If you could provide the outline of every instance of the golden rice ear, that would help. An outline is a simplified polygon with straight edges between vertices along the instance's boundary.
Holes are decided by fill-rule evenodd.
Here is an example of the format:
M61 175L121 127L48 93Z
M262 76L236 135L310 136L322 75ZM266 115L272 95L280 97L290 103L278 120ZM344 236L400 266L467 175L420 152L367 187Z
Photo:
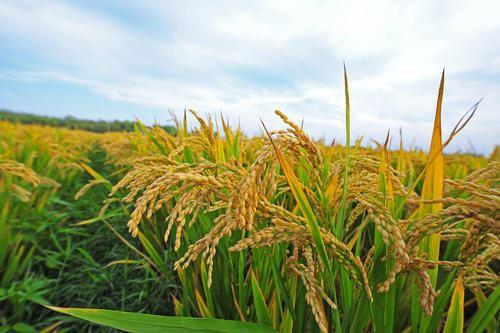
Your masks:
M273 147L288 184L295 199L300 208L303 215L306 220L308 228L312 235L326 269L326 273L329 278L329 283L333 283L333 277L331 276L331 267L318 223L313 210L302 187L302 185L289 164L277 147L271 135L265 126L265 124L261 121L265 131Z

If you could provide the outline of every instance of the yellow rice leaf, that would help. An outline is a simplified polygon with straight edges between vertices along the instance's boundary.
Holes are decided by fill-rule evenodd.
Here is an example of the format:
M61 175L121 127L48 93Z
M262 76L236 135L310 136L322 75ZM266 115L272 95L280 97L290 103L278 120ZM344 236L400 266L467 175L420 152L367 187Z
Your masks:
M110 189L112 188L112 187L111 183L100 174L88 165L84 163L79 163L82 168L87 172L95 179L104 184Z
M332 180L328 186L326 190L325 195L328 201L329 206L333 205L337 196L338 186L338 174L335 174Z
M174 305L174 312L176 316L178 316L182 317L183 315L183 307L184 309L182 302L179 300L174 296L172 296L173 301Z
M458 333L463 332L464 316L464 287L461 275L457 279L454 291L452 297L444 330L443 333Z
M233 298L233 302L237 311L237 312L239 316L239 320L244 322L245 320L246 322L245 317L237 299L236 298L235 293L234 295L234 290L232 290Z
M226 161L224 149L224 143L221 136L218 128L217 127L216 142L215 152L216 154L216 161L220 161L224 162Z
M441 199L443 195L443 170L444 164L442 152L441 116L441 109L443 96L444 82L444 72L443 70L439 91L432 138L429 154L429 166L426 171L422 191L422 199L426 199L430 200L437 199ZM421 207L422 213L433 213L437 212L442 208L442 204L436 204L426 205L422 204Z
M59 321L41 330L40 333L46 333L57 332L57 327L64 323L62 322L64 321Z
M124 264L135 264L139 262L136 260L127 260L123 259L125 260L116 260L108 263L105 267L107 268L115 265Z
M385 206L392 210L394 207L394 195L393 188L391 180L390 171L390 159L389 152L387 148L389 141L390 136L390 132L388 131L384 145L381 154L381 160L379 169L379 173L383 182L383 193L385 193Z
M436 111L432 139L429 154L428 167L425 174L421 197L426 200L431 200L442 199L443 195L444 173L444 162L442 152L441 114L444 86L444 69L443 71L440 83ZM422 242L422 251L427 254L429 260L436 260L439 258L440 234L434 234ZM435 203L431 204L420 204L418 216L425 215L429 213L436 213L442 209L442 203ZM437 269L434 269L429 272L433 286L436 287L437 275Z
M195 293L196 301L198 306L198 310L200 314L203 318L211 318L213 317L210 312L206 303L198 290L199 289L195 289Z

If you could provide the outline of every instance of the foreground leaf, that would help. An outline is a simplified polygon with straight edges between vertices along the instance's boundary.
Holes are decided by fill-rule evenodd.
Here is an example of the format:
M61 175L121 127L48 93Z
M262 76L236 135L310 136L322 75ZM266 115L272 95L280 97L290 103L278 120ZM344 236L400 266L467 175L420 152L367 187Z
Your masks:
M237 332L241 333L260 332L275 332L272 328L252 323L218 319L199 318L187 317L174 317L135 313L100 309L76 308L66 308L47 306L48 308L58 312L66 314L95 323L130 332L139 332L162 333L167 332L171 333L194 332Z

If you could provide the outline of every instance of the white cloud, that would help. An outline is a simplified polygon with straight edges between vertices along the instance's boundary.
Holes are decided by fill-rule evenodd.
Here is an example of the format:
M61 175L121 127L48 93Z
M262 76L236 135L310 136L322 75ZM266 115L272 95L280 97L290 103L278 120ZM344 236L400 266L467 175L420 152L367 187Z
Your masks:
M260 116L271 126L279 126L279 122L271 113L276 108L283 109L295 122L305 118L306 129L315 136L343 139L343 98L341 68L342 59L347 61L350 73L353 134L381 139L390 127L394 134L401 126L407 138L426 148L430 136L440 71L446 65L447 75L444 114L444 129L449 131L460 114L481 97L486 98L477 115L453 148L468 147L467 136L484 152L500 141L496 121L500 104L500 40L500 21L497 17L500 7L497 1L425 1L406 3L397 1L335 2L264 1L254 2L155 2L129 3L138 18L131 24L124 17L110 16L107 12L59 2L16 2L0 3L0 39L12 47L34 55L39 61L3 71L3 80L53 80L86 86L91 91L109 98L164 110L173 108L179 111L188 106L204 112L222 111L232 119L239 121L250 134L258 132ZM150 28L142 29L141 20Z

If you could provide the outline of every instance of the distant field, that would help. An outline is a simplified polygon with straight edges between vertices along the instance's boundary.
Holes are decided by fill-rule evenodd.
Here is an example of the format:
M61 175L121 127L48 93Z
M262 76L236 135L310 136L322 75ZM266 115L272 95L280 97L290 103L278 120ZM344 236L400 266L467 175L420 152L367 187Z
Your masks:
M347 332L462 332L496 332L499 320L499 260L500 157L498 147L490 157L441 153L447 138L441 138L439 107L429 154L402 146L390 151L382 139L378 147L368 148L360 140L341 147L314 141L282 112L276 112L288 129L277 132L270 128L267 136L248 138L221 119L216 127L213 120L197 117L197 129L189 133L186 118L178 120L174 130L128 122L104 123L0 113L0 177L0 314L1 332L109 331L113 329L61 315L40 305L95 308L174 316L228 319L235 321L184 321L124 316L96 311L60 310L93 321L130 330L135 319L136 331L148 331L155 322L157 332L195 329L220 331ZM53 126L25 125L30 122Z
M109 132L129 132L134 131L135 122L131 121L125 121L113 120L109 121L101 120L94 120L80 119L69 116L62 118L37 115L26 113L9 111L7 110L0 110L0 121L5 121L22 124L46 125L47 126L58 127L83 130L100 133ZM171 134L175 134L175 127L171 126L161 126L165 131Z

